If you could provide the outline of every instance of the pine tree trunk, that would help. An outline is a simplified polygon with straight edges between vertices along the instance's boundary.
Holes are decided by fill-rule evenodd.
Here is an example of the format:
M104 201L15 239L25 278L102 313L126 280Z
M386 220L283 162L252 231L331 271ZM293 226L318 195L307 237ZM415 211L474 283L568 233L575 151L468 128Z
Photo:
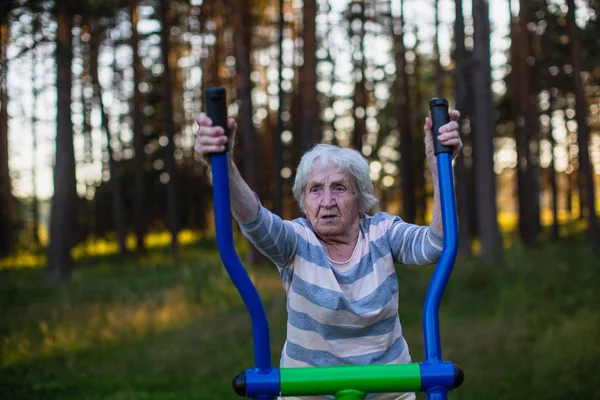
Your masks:
M100 111L102 129L105 134L110 176L109 185L111 189L114 227L116 231L120 254L123 255L127 253L126 235L127 236L126 220L123 191L111 143L111 139L108 116L105 109L102 97L102 89L100 85L98 76L99 72L98 67L98 61L99 41L101 34L100 29L92 29L90 48L90 71L94 94L97 100Z
M550 45L548 34L545 32L541 39L540 48L540 58L541 76L540 87L541 91L546 91L549 95L549 106L546 113L549 123L545 130L546 135L551 147L550 149L551 153L550 163L548 170L552 201L552 227L551 236L553 240L558 240L560 236L559 228L558 209L558 191L557 174L555 166L555 161L554 152L556 144L553 134L552 116L555 108L556 100L552 92L553 80L549 73L549 56L547 52ZM544 0L542 3L543 8L547 9L547 2Z
M278 121L277 130L273 137L273 143L275 162L275 176L273 206L273 212L283 218L283 181L281 173L284 163L284 151L281 136L284 130L284 123L282 115L284 110L284 105L285 95L282 87L283 79L282 73L283 67L283 50L284 28L284 0L279 0L278 29L279 33L278 42L279 53L278 58L278 96L279 94Z
M550 179L552 198L552 214L553 218L552 231L552 239L557 241L560 237L558 214L558 187L555 163L554 151L556 144L553 134L553 126L551 120L555 102L554 96L551 95L549 112L550 122L548 129L548 140L550 141L551 149L551 161L549 166L550 172Z
M480 259L487 263L493 262L500 253L500 238L497 217L495 176L493 159L494 155L494 145L493 141L495 130L494 108L491 89L490 42L489 13L487 0L473 0L474 42L474 55L476 66L473 75L475 90L474 106L475 133L477 137L474 150L477 154L475 169L476 197L478 205L478 217L477 221L481 246Z
M57 127L56 150L54 173L54 193L52 198L50 222L50 235L46 271L46 279L48 284L53 285L66 282L69 278L72 270L73 263L71 255L71 249L74 243L75 231L76 203L77 194L76 189L75 162L73 140L73 131L71 119L71 96L72 76L71 72L72 50L72 38L71 34L72 22L72 17L64 3L59 3L57 17L56 51L57 73Z
M13 202L9 169L8 136L8 92L7 88L8 80L8 70L7 49L9 41L9 21L4 21L0 27L0 64L0 132L0 257L8 255L12 251L13 243Z
M445 97L445 90L443 70L441 63L440 57L439 38L439 27L440 23L439 18L439 0L434 0L434 18L435 34L434 38L435 70L435 95L438 97Z
M459 234L459 249L462 255L466 257L472 257L471 243L470 216L470 198L468 192L468 172L465 164L464 153L461 153L456 160L455 165L457 206L460 225ZM455 51L456 107L463 115L467 115L467 103L468 91L467 78L465 66L467 56L465 45L464 20L461 0L455 0L455 25L454 29L455 33Z
M413 121L410 126L412 127L412 131L418 133L418 136L414 137L412 141L414 168L415 211L416 215L415 222L418 224L426 224L427 206L427 201L428 195L426 189L426 183L425 174L427 173L425 163L426 159L424 142L422 133L424 120L422 95L425 85L421 84L422 78L420 74L421 69L421 56L417 54L416 50L419 45L418 37L413 47L413 51L416 54L414 62L414 79L412 85L412 89L410 88L411 84L410 77L407 76L407 81L409 85L409 92L414 94L414 105L413 109L415 115L410 117ZM418 36L417 28L415 25L415 36Z
M539 202L539 194L535 180L537 176L535 165L537 158L532 152L532 143L535 139L538 128L532 115L537 113L531 99L531 94L533 90L532 77L533 70L530 64L533 59L531 37L527 27L530 20L531 11L527 0L522 0L520 6L519 23L512 25L514 49L512 67L513 65L513 75L511 83L515 107L513 112L517 150L517 180L519 211L519 229L521 238L525 244L532 245L536 242L539 223L536 222L536 217L539 221L538 207L535 201Z
M362 153L363 141L366 134L366 118L367 94L365 84L365 59L364 48L365 26L365 13L366 1L354 1L349 6L351 10L351 25L355 27L355 22L359 22L356 26L360 25L360 30L353 33L354 38L357 45L354 49L355 54L361 54L358 60L353 57L354 63L354 73L358 73L360 77L358 81L355 82L355 86L353 102L354 110L354 128L352 138L352 147Z
M252 120L253 114L253 109L251 93L252 89L252 82L250 76L252 71L250 58L251 50L252 25L247 21L251 21L250 0L242 0L237 3L234 20L236 38L235 43L236 66L238 79L237 93L240 106L239 110L241 145L243 154L242 163L242 174L251 189L261 195L259 188L260 183L258 167L258 151L260 147ZM265 259L254 246L250 246L250 256L252 264L264 263Z
M394 87L395 95L395 105L397 124L399 130L400 148L401 155L400 160L402 211L401 215L404 220L411 223L416 223L416 201L415 196L416 192L415 183L415 167L413 153L414 148L411 128L410 97L408 75L406 71L406 51L404 43L404 31L405 27L404 8L404 0L400 2L401 8L401 15L399 20L394 25L394 44L396 67L396 79Z
M36 49L31 49L32 59L32 111L31 119L32 141L32 155L33 153L31 171L32 193L31 213L32 223L32 242L37 249L40 245L39 228L39 201L37 191L37 107L37 103L39 95L39 90L37 86L36 72L37 58L37 53Z
M173 113L172 82L170 60L170 13L168 0L160 0L160 18L162 23L161 36L161 44L162 60L164 69L162 79L162 85L164 101L164 131L167 137L168 141L165 149L166 167L169 178L167 185L167 223L171 236L171 253L175 258L179 258L178 229L178 218L176 193L177 183L177 173L174 155L175 146L174 141L174 130Z
M141 81L142 68L138 50L139 38L137 26L139 21L138 0L131 0L131 15L132 33L131 42L133 57L133 80L134 82L132 112L134 143L135 154L134 159L134 221L136 241L136 249L139 253L145 251L145 238L146 230L144 198L145 194L144 175L145 147L146 141L143 134L141 110L142 98L139 88Z
M580 167L586 194L579 200L585 202L585 207L587 212L589 240L593 250L600 255L600 245L598 235L597 220L595 202L595 190L594 179L589 152L589 128L587 120L587 103L581 77L581 50L578 35L578 30L575 20L575 7L574 0L567 0L568 9L567 20L570 38L571 62L573 69L572 75L576 101L576 115L578 130L578 140Z
M317 62L316 53L317 46L316 37L316 27L317 5L316 0L305 0L303 11L303 63L299 70L300 104L301 113L300 120L301 153L303 153L311 148L321 140L319 107L317 89L317 81L316 66Z

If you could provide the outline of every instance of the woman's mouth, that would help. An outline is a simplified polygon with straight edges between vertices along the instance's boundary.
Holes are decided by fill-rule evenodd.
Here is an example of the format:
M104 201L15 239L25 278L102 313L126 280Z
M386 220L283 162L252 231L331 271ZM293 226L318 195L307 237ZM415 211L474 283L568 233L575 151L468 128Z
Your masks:
M335 215L324 215L326 216L322 216L321 219L325 221L331 221L338 217Z

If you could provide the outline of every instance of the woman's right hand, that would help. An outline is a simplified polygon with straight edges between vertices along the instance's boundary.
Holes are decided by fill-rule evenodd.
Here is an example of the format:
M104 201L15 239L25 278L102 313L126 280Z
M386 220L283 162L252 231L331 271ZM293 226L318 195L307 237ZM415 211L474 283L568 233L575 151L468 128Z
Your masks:
M230 136L230 139L226 136L223 128L219 126L213 126L213 121L204 113L200 113L196 115L196 121L199 126L194 145L194 150L203 158L204 155L223 152L225 148L226 143L230 143L228 150L230 154L232 153L234 140L237 128L237 124L233 118L228 118L227 122Z

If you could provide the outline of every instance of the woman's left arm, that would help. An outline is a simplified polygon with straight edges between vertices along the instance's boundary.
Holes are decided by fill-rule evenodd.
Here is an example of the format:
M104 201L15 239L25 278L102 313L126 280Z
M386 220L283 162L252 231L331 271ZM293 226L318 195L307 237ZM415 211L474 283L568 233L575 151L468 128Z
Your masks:
M439 193L439 188L437 162L435 154L432 132L432 120L427 116L424 127L425 139L426 155L430 171L432 175L433 192L434 198L432 217L430 224L431 230L439 236L443 236L443 230L441 208ZM458 111L454 110L450 112L451 122L441 127L439 131L438 139L443 146L453 147L453 158L456 158L462 149L463 145L460 137L458 121L460 116Z

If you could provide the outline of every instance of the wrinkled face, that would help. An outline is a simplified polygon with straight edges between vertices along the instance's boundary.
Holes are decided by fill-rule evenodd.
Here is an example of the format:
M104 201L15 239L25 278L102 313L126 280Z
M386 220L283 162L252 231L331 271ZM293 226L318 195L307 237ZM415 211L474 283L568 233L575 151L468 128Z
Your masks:
M304 212L318 235L324 239L342 239L347 236L353 238L358 232L360 209L359 200L354 178L350 174L342 173L336 165L322 165L316 162L309 176L304 198Z

